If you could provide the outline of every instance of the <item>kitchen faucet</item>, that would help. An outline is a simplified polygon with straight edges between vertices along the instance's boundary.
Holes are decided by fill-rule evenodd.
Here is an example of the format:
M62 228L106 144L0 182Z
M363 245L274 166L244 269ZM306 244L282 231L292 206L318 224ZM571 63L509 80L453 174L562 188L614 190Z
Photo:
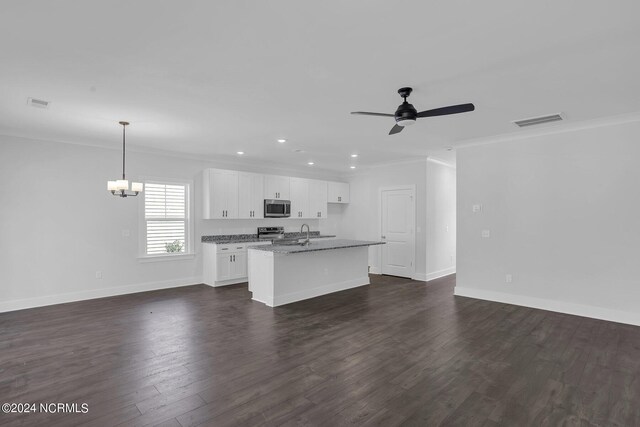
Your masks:
M303 243L303 244L308 245L310 242L310 238L309 240L310 235L310 231L309 226L308 224L304 224L301 226L301 230L300 232L302 233L305 226L306 226L307 230L306 239Z

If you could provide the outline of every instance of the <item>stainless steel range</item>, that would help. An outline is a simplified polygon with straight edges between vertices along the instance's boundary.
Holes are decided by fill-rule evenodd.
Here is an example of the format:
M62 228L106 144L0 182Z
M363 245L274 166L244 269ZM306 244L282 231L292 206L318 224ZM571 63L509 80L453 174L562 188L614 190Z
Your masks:
M271 240L271 241L284 239L285 235L284 228L285 227L282 226L278 227L258 227L257 230L258 239L261 240Z

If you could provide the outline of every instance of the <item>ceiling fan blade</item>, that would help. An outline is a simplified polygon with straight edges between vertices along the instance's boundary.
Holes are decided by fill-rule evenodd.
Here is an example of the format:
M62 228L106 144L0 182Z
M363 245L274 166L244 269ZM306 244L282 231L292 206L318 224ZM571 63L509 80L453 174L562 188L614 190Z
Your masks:
M394 117L394 114L381 113L369 112L364 112L358 111L356 112L351 112L351 114L358 115L380 116L389 117Z
M390 135L396 134L400 132L405 128L402 126L400 126L396 124L396 125L393 126L389 133L389 135Z
M462 104L444 107L423 111L418 113L417 116L418 118L438 116L448 115L474 111L475 107L471 102L466 104Z

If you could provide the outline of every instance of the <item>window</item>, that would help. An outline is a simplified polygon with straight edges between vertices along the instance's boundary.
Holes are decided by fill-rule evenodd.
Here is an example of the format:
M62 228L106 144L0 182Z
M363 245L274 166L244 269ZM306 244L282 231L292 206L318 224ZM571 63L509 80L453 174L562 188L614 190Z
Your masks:
M145 234L143 256L173 256L190 253L191 242L190 235L190 225L189 184L181 183L174 183L152 182L146 181L144 189L144 226Z

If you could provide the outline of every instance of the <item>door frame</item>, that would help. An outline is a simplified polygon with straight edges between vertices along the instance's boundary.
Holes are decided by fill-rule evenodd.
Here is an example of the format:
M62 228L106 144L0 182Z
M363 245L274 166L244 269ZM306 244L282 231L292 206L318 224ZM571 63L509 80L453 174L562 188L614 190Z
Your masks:
M416 230L417 217L416 188L416 184L409 184L405 185L400 185L379 187L378 196L378 239L381 239L383 226L382 221L382 195L384 191L405 190L410 190L413 203L412 216L413 214L413 235L412 256L413 258L411 262L411 278L415 277L416 261L416 239L417 235ZM382 268L383 264L383 251L381 247L378 253L378 263L379 269L378 274L383 274Z

